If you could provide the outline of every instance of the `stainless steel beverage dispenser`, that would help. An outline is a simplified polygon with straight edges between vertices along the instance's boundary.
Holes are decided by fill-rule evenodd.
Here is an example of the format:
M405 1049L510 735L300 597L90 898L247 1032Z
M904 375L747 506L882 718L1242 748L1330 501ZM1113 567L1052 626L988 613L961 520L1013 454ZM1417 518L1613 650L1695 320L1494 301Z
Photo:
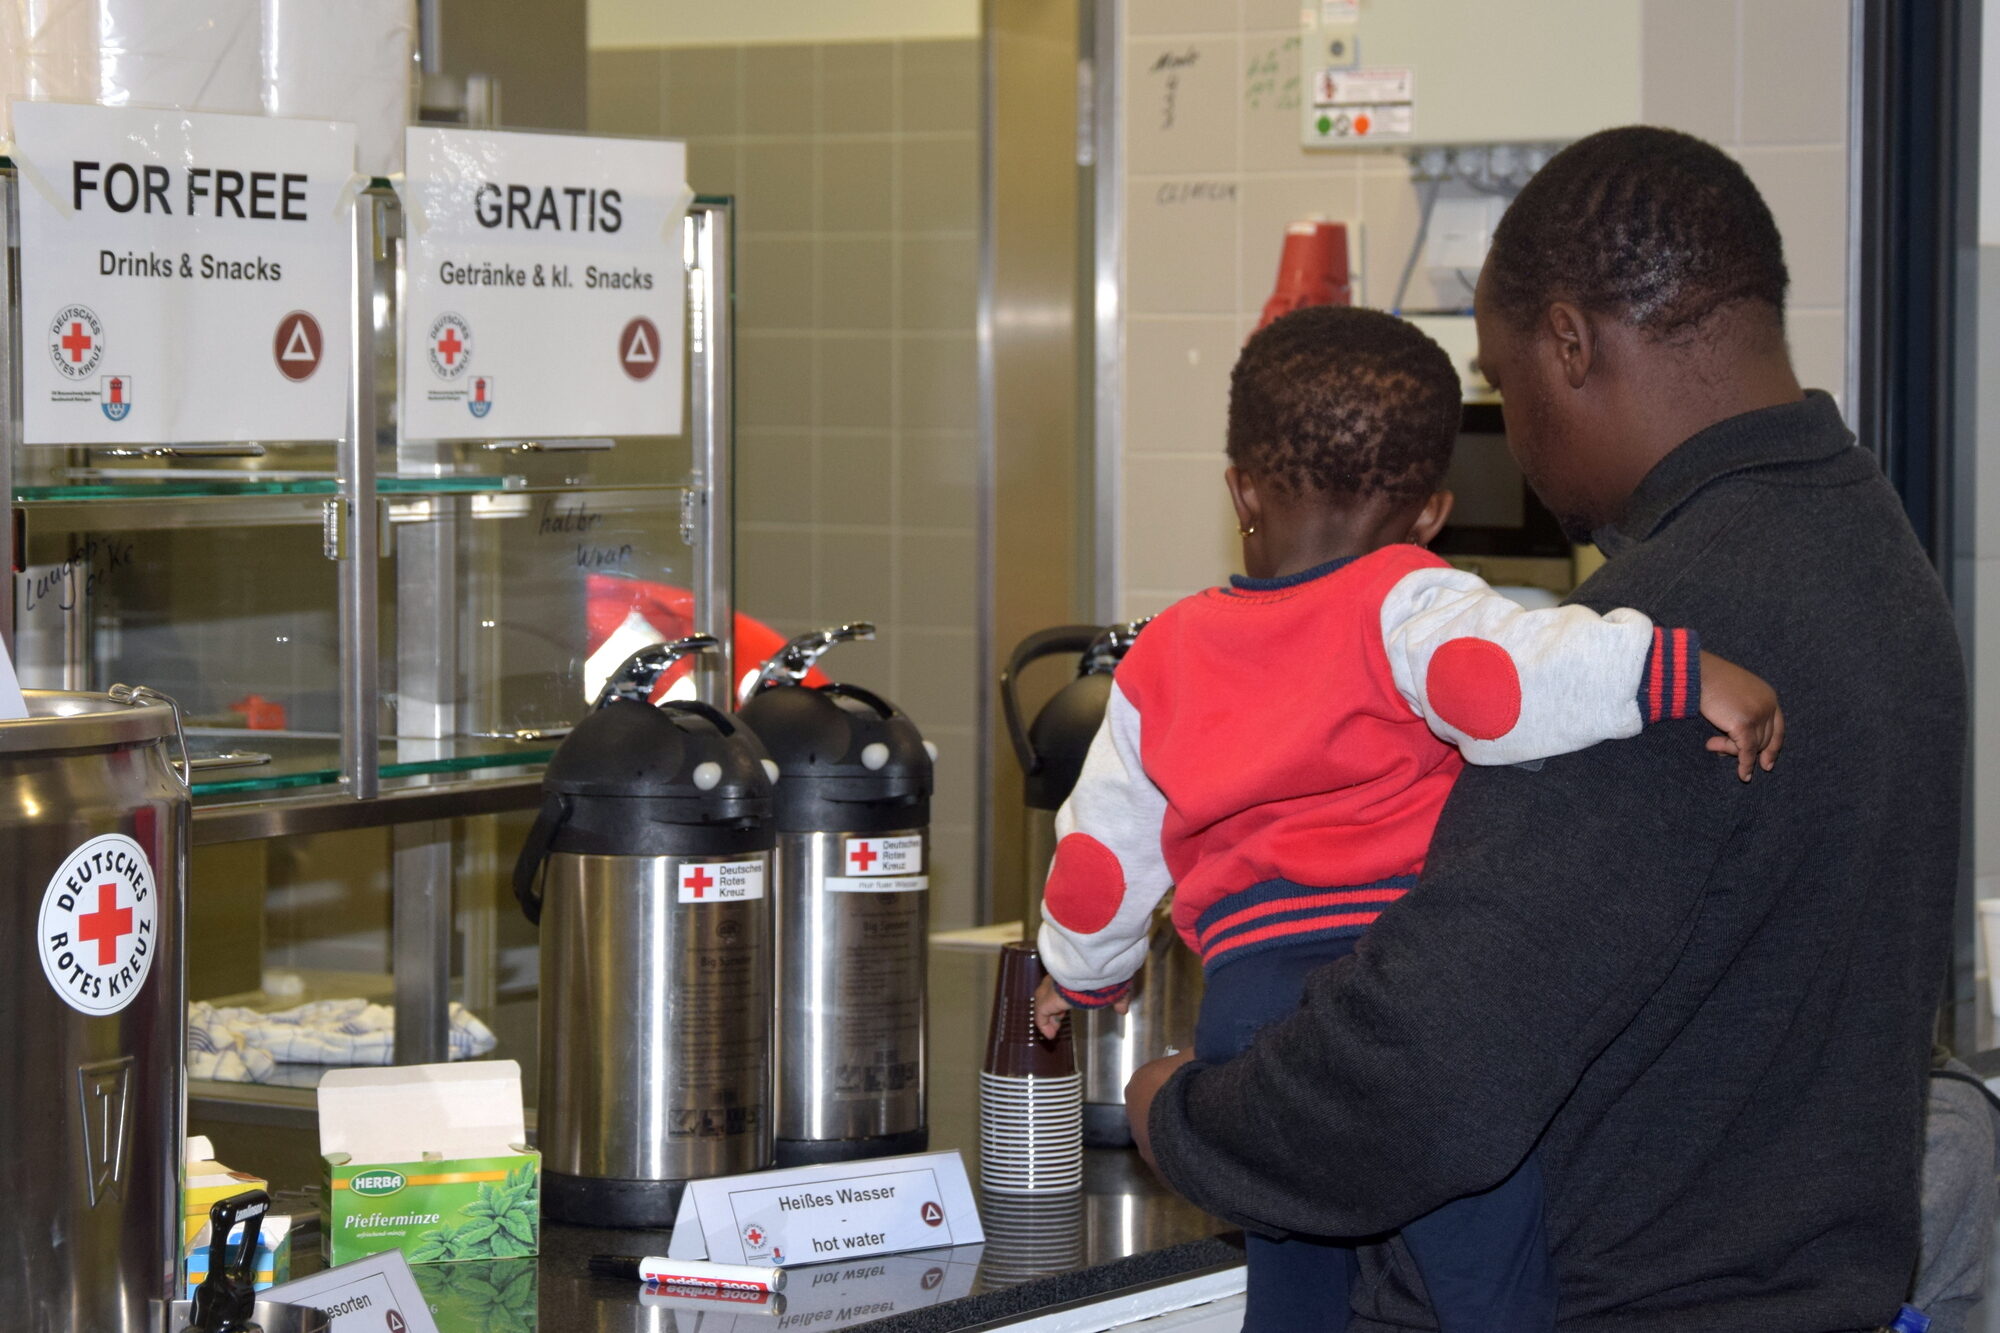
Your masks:
M27 691L28 718L0 721L0 816L11 888L5 895L12 963L0 980L0 1016L10 1036L0 1070L0 1190L9 1214L0 1256L0 1301L8 1327L35 1333L162 1330L178 1283L185 1097L184 1058L186 1005L182 947L190 802L175 707L163 695L120 686L108 694Z
M934 767L931 750L909 718L870 691L842 683L809 688L802 682L822 653L840 641L873 638L873 626L861 622L796 637L746 685L739 714L777 762L775 888L777 1016L777 1161L782 1167L922 1151L927 1146L926 1081L928 830Z
M1029 636L1017 646L1001 676L1002 710L1023 775L1028 824L1025 932L1031 941L1041 926L1042 889L1055 849L1055 816L1075 785L1108 704L1115 668L1147 622L1143 620L1106 627L1076 625L1055 627ZM1179 940L1170 919L1171 894L1155 916L1146 964L1134 979L1128 1012L1122 1016L1109 1008L1078 1011L1075 1024L1077 1060L1083 1083L1085 1144L1096 1147L1122 1147L1132 1142L1124 1105L1124 1086L1138 1066L1165 1053L1169 1047L1191 1044L1201 991L1200 962ZM1019 673L1038 658L1079 653L1077 674L1048 701L1030 723L1024 723L1019 697Z
M680 656L720 645L701 634L637 652L612 675L596 706L561 744L546 770L543 807L516 864L514 887L526 914L542 924L539 1146L543 1160L543 1206L547 1215L588 1225L670 1226L686 1180L762 1169L772 1163L770 880L772 765L749 728L710 706L692 701L646 702L657 679Z

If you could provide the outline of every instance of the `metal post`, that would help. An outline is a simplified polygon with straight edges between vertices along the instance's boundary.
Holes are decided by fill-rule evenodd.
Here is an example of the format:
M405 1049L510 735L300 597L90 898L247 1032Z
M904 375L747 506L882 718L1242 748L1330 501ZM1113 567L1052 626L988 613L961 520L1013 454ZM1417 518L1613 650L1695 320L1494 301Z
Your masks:
M714 634L721 642L721 651L704 655L696 676L702 700L726 711L733 707L733 595L734 553L732 329L731 208L725 204L698 202L690 207L685 231L688 292L690 432L694 497L693 525L696 628Z
M369 799L379 792L379 666L376 598L381 529L376 497L377 427L375 388L373 287L376 197L365 192L356 198L352 218L351 330L347 432L337 451L339 495L331 515L333 556L339 561L338 587L340 630L342 739L341 767L351 798Z
M398 825L392 832L392 958L395 1016L395 1059L398 1064L440 1063L448 1059L452 929L452 822L440 820Z
M7 541L10 553L10 573L7 596L0 600L0 641L10 655L15 655L17 579L11 575L11 560L18 559L25 565L26 551L13 549L18 536L25 544L25 534L14 518L17 512L13 504L16 455L24 438L21 379L22 369L20 318L18 176L10 170L0 177L0 214L4 214L4 283L0 288L6 299L6 317L0 320L0 358L4 358L5 374L0 377L0 394L5 394L0 417L0 494L4 494L8 516Z

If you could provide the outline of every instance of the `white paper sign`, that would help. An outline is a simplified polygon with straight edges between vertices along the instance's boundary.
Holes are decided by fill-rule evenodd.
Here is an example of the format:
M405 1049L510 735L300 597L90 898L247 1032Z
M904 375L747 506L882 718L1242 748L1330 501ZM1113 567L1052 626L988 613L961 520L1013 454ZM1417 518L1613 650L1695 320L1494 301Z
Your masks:
M928 877L925 871L923 836L917 833L891 836L853 836L842 839L841 874L827 876L825 883L829 891L854 892L920 892L928 889Z
M438 1327L402 1251L386 1251L259 1292L259 1299L308 1306L329 1316L330 1333L384 1333L385 1329L405 1333L438 1333Z
M780 1266L807 1265L885 1254L983 1242L985 1238L960 1153L952 1151L771 1171L691 1182L683 1195L667 1257Z
M407 180L402 193L409 218L401 341L401 432L416 439L483 439L678 434L682 413L685 281L681 224L690 195L685 184L685 146L674 142L413 128L407 132Z
M20 171L22 351L25 435L28 444L100 444L339 439L345 433L351 321L353 126L343 124L140 109L15 102L15 162Z

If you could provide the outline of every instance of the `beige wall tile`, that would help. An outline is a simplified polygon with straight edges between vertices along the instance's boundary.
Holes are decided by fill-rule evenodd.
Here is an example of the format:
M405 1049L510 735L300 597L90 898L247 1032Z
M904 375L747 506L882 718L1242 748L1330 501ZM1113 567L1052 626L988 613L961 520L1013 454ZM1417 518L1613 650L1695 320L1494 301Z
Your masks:
M920 430L974 430L977 406L976 345L971 331L961 335L939 333L899 336L899 427Z
M979 129L981 105L980 44L974 40L914 41L898 43L899 130L922 132L974 132Z
M1844 143L1847 133L1849 67L1848 52L1848 0L1753 0L1743 6L1741 142L1746 143Z
M1736 153L1772 210L1780 230L1792 281L1790 301L1796 307L1836 307L1844 304L1846 284L1846 153L1844 148L1744 148Z
M2000 247L1983 247L1978 251L1977 364L1978 383L1976 484L1978 489L1978 507L1975 520L1976 554L1982 557L2000 557ZM2000 840L2000 826L1996 826L1995 837Z
M688 143L688 164L689 184L697 193L736 196L741 191L741 156L739 143L734 139L724 140L693 140Z
M828 235L819 239L817 320L819 328L831 330L888 330L892 322L892 242L886 237L847 237Z
M1300 0L1243 0L1242 28L1247 32L1285 30L1296 31L1300 25Z
M932 866L929 924L933 931L963 928L975 924L976 844L974 828L969 824L943 824L936 821L936 815L945 808L945 792L942 788L933 801L934 817L931 848ZM963 744L968 747L974 742L968 737Z
M899 526L971 528L977 520L979 465L977 436L969 431L903 431L898 436L895 521Z
M1397 284L1415 235L1423 198L1405 174L1365 173L1361 179L1363 236L1361 269L1362 287L1356 298L1359 303L1386 309L1394 302ZM1404 309L1451 309L1470 305L1471 295L1460 282L1433 283L1419 260L1403 304Z
M744 522L792 524L809 524L813 518L813 465L815 452L811 436L803 431L784 432L746 429L738 433L736 456L739 519Z
M906 232L937 231L971 232L979 227L979 147L973 135L897 140L897 227Z
M895 74L895 51L892 43L830 43L820 48L817 126L823 134L886 133L894 128Z
M978 276L978 240L972 236L909 237L899 246L896 323L904 329L968 329L975 324Z
M891 643L880 639L873 641L850 641L835 649L822 663L834 680L852 683L894 699L897 691L895 671L896 660ZM866 620L871 618L863 615L843 615L836 610L832 614L820 616L811 628L823 628L858 619ZM827 549L837 554L842 535L834 534L828 542Z
M1737 0L1643 0L1641 41L1642 109L1646 122L1678 129L1720 143L1732 142L1737 136Z
M1125 432L1128 451L1150 453L1178 452L1200 455L1221 462L1225 441L1229 375L1239 349L1235 319L1229 317L1132 320L1127 329Z
M891 338L885 335L820 338L818 352L818 426L887 430L892 423L891 372Z
M892 583L894 575L891 536L887 533L842 532L818 532L814 539L814 581L813 614L820 623L828 625L855 620L871 620L879 624L892 623ZM872 645L886 656L887 644L871 645L857 643L843 646L842 653L852 652L865 659Z
M677 137L736 135L741 132L741 75L742 47L691 47L666 50L664 132Z
M1127 44L1125 97L1127 170L1131 175L1219 173L1236 167L1237 112L1241 101L1240 43L1234 35L1170 40L1135 40Z
M1242 191L1239 311L1259 313L1274 288L1286 230L1291 223L1315 216L1356 225L1362 220L1361 177L1349 168L1298 176L1245 178ZM1350 281L1360 278L1360 237L1349 231Z
M803 138L794 140L752 141L741 146L740 226L744 232L800 232L814 230L816 217L813 142Z
M1240 568L1240 543L1222 479L1223 460L1128 455L1124 475L1123 517L1125 582L1132 587L1175 589L1179 595L1223 582L1231 571Z
M743 132L752 135L800 135L812 132L817 92L817 51L813 45L759 44L743 48Z
M833 141L819 144L822 231L888 232L892 225L892 144L887 141Z
M741 521L736 546L737 601L741 611L767 622L809 622L813 616L812 538L807 529L777 528Z
M664 58L657 50L617 51L592 51L587 58L586 122L591 132L618 134L657 134L661 132Z
M1181 590L1136 588L1124 593L1120 604L1119 619L1128 622L1156 615L1187 594Z
M753 331L804 330L812 327L815 267L814 241L808 236L747 234L741 240L737 259L739 328Z
M1244 171L1316 171L1350 173L1353 169L1353 155L1345 152L1308 151L1301 144L1300 37L1295 27L1290 31L1245 35L1240 64L1239 162Z
M1845 393L1846 323L1844 310L1826 311L1791 311L1787 319L1787 333L1794 366L1801 383L1806 387L1823 389L1835 395Z
M900 696L892 700L923 729L947 727L969 728L976 724L977 699L985 673L977 652L977 636L971 629L927 630L899 627L890 648L896 657L896 672ZM971 590L968 586L963 618L968 625L972 619ZM940 769L944 759L940 748Z
M901 559L897 562L897 621L906 631L912 628L951 628L969 625L975 613L975 591L977 587L976 546L973 533L905 533L900 540Z
M742 330L737 339L738 370L737 403L739 423L745 430L763 427L809 427L812 423L813 340L809 336L789 334L762 334Z
M1240 190L1234 179L1221 182L1204 182L1198 192L1179 182L1135 180L1128 185L1127 226L1127 298L1133 314L1230 313L1236 308L1237 215Z
M820 433L816 450L815 517L822 525L888 527L894 523L892 498L893 478L891 438L887 431Z
M1242 19L1242 0L1130 0L1126 14L1127 30L1133 34L1234 32ZM1294 0L1291 22L1296 25L1298 18L1297 4Z

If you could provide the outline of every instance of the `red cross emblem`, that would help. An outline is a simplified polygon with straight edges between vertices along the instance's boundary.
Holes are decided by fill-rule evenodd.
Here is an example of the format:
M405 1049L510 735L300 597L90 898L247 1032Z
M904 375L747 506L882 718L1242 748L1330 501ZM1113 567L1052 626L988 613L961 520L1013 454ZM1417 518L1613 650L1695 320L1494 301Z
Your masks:
M709 875L705 867L697 866L692 873L685 876L683 882L683 886L692 889L696 898L702 897L705 889L714 885L715 881L713 877Z
M744 1233L744 1238L747 1243L754 1248L762 1245L766 1235L761 1228L753 1224Z
M455 329L448 328L437 344L438 350L448 366L454 364L458 354L463 348L463 343L459 340Z
M91 348L93 340L90 336L84 333L82 323L72 320L70 327L70 332L61 338L61 345L70 355L72 361L80 363L83 359L83 354Z
M77 937L80 942L98 944L98 966L110 966L117 962L117 941L133 930L133 912L131 908L118 908L117 903L117 886L113 883L99 884L99 905L96 911L79 916L77 920Z
M858 844L855 850L849 854L849 858L861 872L866 873L879 858L879 854L874 851L866 841Z

